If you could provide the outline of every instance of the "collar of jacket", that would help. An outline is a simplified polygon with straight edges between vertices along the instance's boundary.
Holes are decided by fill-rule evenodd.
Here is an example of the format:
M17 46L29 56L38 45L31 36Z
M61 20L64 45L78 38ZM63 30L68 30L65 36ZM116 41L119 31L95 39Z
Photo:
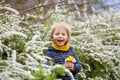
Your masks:
M56 43L55 45L53 42L52 47L57 50L65 51L69 50L70 46L69 43L66 43L66 45L62 46L61 47L56 45Z

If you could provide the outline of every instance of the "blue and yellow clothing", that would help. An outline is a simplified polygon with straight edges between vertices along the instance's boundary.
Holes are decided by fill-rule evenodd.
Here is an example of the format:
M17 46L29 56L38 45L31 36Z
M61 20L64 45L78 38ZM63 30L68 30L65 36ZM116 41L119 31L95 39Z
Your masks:
M70 47L66 50L60 50L54 47L53 43L51 46L49 46L46 54L47 56L52 58L54 63L57 64L64 64L66 59L70 56L73 56L75 60L74 65L74 71L71 71L75 79L77 80L77 74L81 69L81 64L72 46L68 46ZM63 76L59 78L63 79L61 80L71 80L69 76Z

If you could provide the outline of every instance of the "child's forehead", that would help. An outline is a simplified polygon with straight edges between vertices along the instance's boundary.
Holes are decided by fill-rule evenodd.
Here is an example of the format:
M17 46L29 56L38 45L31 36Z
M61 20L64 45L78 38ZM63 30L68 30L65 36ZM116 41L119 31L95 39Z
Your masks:
M56 26L55 29L65 29L65 26Z
M59 31L60 30L67 31L65 27L61 26L62 27L59 26L57 27L55 27L54 30L58 30Z

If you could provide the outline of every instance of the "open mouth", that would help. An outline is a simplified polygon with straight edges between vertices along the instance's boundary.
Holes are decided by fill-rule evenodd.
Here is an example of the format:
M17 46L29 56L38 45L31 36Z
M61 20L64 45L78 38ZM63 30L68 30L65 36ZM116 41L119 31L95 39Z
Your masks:
M59 42L63 42L65 40L56 40Z

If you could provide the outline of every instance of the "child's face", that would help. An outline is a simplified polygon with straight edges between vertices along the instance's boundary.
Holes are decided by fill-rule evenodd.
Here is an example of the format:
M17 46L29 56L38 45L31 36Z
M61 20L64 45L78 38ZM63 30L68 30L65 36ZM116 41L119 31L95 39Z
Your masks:
M68 39L67 30L66 32L65 28L61 27L62 28L55 28L54 32L53 33L53 38L52 39L55 44L59 46L64 46Z

